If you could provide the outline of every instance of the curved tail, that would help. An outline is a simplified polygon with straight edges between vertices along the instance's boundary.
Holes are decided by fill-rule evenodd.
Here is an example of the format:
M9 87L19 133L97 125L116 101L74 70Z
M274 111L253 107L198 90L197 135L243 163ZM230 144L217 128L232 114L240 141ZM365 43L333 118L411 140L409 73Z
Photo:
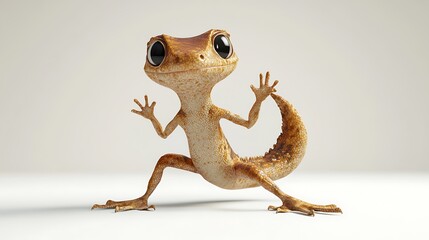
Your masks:
M297 112L291 104L281 97L275 94L271 94L271 96L275 101L280 109L282 117L282 132L273 146L264 156L247 158L242 158L243 161L247 162L251 162L257 165L264 170L264 172L270 176L273 180L281 178L287 175L295 169L299 164L304 156L307 142L306 130L302 121Z

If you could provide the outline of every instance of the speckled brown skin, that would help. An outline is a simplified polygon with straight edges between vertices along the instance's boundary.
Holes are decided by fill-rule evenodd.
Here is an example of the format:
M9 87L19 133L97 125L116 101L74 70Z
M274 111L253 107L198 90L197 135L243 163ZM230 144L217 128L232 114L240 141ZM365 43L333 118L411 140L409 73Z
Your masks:
M213 47L213 40L219 33L229 37L227 32L219 30L210 30L198 36L189 38L176 38L166 35L161 35L153 38L148 42L148 46L157 41L161 41L166 49L166 56L160 66L153 66L147 60L144 68L147 75L154 81L175 91L181 102L181 109L164 130L154 115L155 101L150 104L146 95L144 106L136 99L134 100L141 110L131 111L150 120L159 136L166 138L179 126L183 128L187 137L191 158L175 154L166 154L159 159L148 185L147 191L143 196L133 200L123 201L114 201L110 200L101 205L96 204L91 208L115 208L115 211L155 209L153 205L148 205L148 199L160 181L165 167L173 167L197 173L214 185L227 189L237 189L261 186L279 197L282 202L280 207L269 206L269 210L280 212L296 211L313 216L315 212L341 212L341 209L333 205L317 205L308 203L292 197L282 192L273 181L287 175L296 168L304 156L306 145L306 130L296 110L285 100L279 96L274 94L277 81L269 85L270 75L268 71L264 77L261 73L259 79L259 87L251 86L256 99L249 113L248 120L216 106L212 103L210 95L213 88L217 83L225 78L235 69L238 59L234 51L227 59L220 57ZM273 97L279 107L282 115L282 132L278 138L276 143L264 156L245 158L239 157L232 149L225 137L219 123L222 118L250 129L258 119L261 103L269 96Z

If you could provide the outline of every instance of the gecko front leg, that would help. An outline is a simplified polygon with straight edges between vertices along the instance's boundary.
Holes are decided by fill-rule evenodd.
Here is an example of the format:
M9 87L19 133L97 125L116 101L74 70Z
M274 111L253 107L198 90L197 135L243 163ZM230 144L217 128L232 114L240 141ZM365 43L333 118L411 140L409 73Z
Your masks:
M251 84L251 88L255 95L256 99L250 111L249 110L248 120L243 119L239 115L230 113L229 111L225 110L222 111L221 118L224 118L236 124L243 126L247 128L251 128L256 122L258 118L262 102L268 97L271 93L276 92L275 86L278 84L278 80L274 81L274 82L270 87L269 83L270 77L270 73L266 71L265 80L261 72L259 75L259 89L252 85Z
M173 132L178 125L179 123L180 117L178 113L173 119L166 127L164 132L160 123L154 115L154 108L156 104L156 102L152 102L150 106L148 104L148 97L149 96L145 95L145 103L144 107L137 99L134 99L134 101L141 109L141 111L140 111L133 109L131 111L136 114L140 115L148 119L152 122L154 128L159 136L165 139L166 138Z

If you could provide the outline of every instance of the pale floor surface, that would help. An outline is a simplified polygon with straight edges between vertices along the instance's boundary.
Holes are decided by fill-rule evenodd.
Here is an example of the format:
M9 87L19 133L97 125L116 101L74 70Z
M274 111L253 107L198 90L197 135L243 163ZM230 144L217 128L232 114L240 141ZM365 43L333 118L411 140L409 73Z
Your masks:
M343 209L344 214L340 215L317 214L314 218L296 214L277 214L266 210L268 205L279 205L279 200L261 188L231 191L220 189L207 183L197 175L169 169L164 173L164 178L149 202L156 205L157 211L132 211L115 214L113 210L90 210L92 203L103 203L108 199L120 200L139 196L144 192L149 176L134 174L108 174L24 175L0 175L0 239L173 239L366 239L428 239L429 235L428 224L429 174L419 173L323 173L296 173L276 182L286 193L310 202L324 204L335 203Z

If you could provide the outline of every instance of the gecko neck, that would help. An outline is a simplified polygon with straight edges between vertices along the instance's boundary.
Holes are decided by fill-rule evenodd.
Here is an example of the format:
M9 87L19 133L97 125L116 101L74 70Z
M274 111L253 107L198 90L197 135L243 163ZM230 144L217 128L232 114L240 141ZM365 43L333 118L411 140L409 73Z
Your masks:
M208 109L212 104L211 96L211 92L212 88L208 89L202 89L193 93L186 92L182 93L180 92L176 92L181 102L181 109L186 113L190 113L199 112L205 109Z

